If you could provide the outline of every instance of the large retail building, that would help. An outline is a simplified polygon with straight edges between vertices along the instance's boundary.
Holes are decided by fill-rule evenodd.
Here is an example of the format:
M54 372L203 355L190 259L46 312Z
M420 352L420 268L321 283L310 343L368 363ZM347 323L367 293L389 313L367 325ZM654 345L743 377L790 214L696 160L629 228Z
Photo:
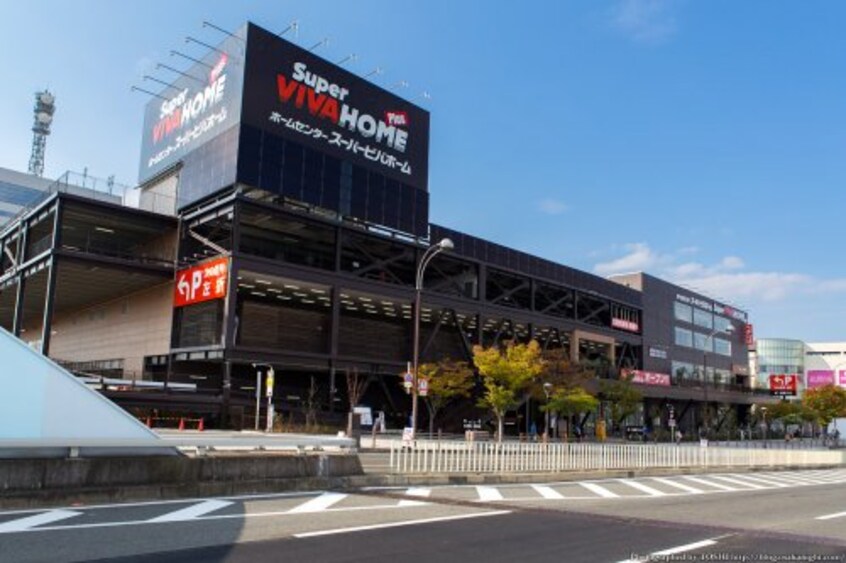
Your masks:
M303 408L313 381L325 411L346 410L346 374L358 372L369 380L364 402L401 425L410 407L398 379L411 359L415 276L423 253L432 244L449 237L456 247L435 257L425 272L420 344L422 362L446 357L470 359L473 346L536 339L544 349L564 349L572 360L592 365L600 377L616 377L625 370L636 370L636 381L648 399L640 417L646 425L666 424L666 405L675 404L679 422L695 429L701 404L730 405L741 419L753 398L745 367L745 314L647 276L634 280L607 280L429 222L428 157L428 112L250 23L225 40L146 106L139 188L122 202L99 201L58 190L0 230L0 325L77 372L160 382L162 387L119 389L112 393L126 408L194 412L236 427L253 426L257 375L272 365L276 372L273 403L285 413ZM460 427L463 411L444 424ZM738 329L727 335L725 318Z

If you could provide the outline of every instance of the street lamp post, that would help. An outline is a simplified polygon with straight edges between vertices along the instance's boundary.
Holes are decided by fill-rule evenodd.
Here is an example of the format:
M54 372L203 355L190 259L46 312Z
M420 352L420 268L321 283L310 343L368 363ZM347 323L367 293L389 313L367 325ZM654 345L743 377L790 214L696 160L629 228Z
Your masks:
M270 364L258 363L251 363L252 367L256 368L256 394L255 392L256 404L255 430L260 431L260 419L261 397L261 372L259 368L262 366L267 367L270 372L273 368ZM271 410L272 390L268 396L268 417L271 417ZM267 427L271 426L270 421ZM273 381L272 377L269 381Z
M551 438L550 427L550 420L549 403L550 395L553 385L546 381L543 385L543 390L545 395L547 408L545 415L545 441L547 441Z
M434 257L441 252L454 249L454 243L448 238L444 238L436 244L429 247L424 253L419 263L416 275L414 315L413 348L412 402L412 418L411 423L413 437L416 433L418 409L418 376L420 323L423 281L425 269Z
M703 421L705 434L705 438L710 438L710 418L708 406L708 388L707 361L708 345L711 344L711 349L713 349L713 337L717 334L724 331L715 328L706 338L705 343L705 350L703 350L703 409ZM734 333L734 325L730 324L726 328L724 332L730 335Z

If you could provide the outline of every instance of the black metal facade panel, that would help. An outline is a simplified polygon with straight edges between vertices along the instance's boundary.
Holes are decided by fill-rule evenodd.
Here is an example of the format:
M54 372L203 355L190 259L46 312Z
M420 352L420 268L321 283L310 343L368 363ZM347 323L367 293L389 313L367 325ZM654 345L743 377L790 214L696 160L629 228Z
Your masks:
M702 365L705 353L701 350L675 344L675 326L681 326L702 333L710 333L708 329L683 324L674 318L674 305L677 295L689 296L711 304L719 303L708 297L647 274L638 274L642 276L643 292L643 316L644 370L671 373L671 360ZM744 340L744 323L737 320L731 320L736 328L731 336L717 335L731 341L732 356L728 357L713 353L707 353L707 367L712 368L732 370L732 366L748 366L748 349ZM667 350L667 359L653 358L649 356L649 346ZM739 309L737 313L747 314Z
M637 308L642 307L641 293L601 277L574 269L560 264L444 227L433 224L430 227L430 237L432 241L438 241L445 237L451 239L455 244L454 253L486 264L508 269L534 277L554 282L587 292L591 292Z

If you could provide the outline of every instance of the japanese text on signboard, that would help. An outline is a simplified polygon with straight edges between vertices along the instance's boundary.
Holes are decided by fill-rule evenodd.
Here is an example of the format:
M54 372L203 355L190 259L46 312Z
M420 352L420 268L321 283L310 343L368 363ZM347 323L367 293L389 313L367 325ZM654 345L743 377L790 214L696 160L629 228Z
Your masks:
M178 271L176 275L174 298L174 308L226 297L227 293L227 279L229 264L229 258L219 258L190 268Z

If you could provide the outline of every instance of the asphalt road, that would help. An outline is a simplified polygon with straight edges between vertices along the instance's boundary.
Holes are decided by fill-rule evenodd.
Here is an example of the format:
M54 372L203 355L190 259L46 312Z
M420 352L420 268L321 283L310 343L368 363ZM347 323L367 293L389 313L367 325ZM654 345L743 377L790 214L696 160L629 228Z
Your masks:
M827 470L598 480L530 485L461 486L403 489L372 489L350 493L318 492L98 506L76 506L45 510L0 512L0 562L51 562L104 560L133 562L362 561L513 562L517 561L618 562L653 556L668 561L666 554L674 553L677 560L746 561L846 561L846 470Z

